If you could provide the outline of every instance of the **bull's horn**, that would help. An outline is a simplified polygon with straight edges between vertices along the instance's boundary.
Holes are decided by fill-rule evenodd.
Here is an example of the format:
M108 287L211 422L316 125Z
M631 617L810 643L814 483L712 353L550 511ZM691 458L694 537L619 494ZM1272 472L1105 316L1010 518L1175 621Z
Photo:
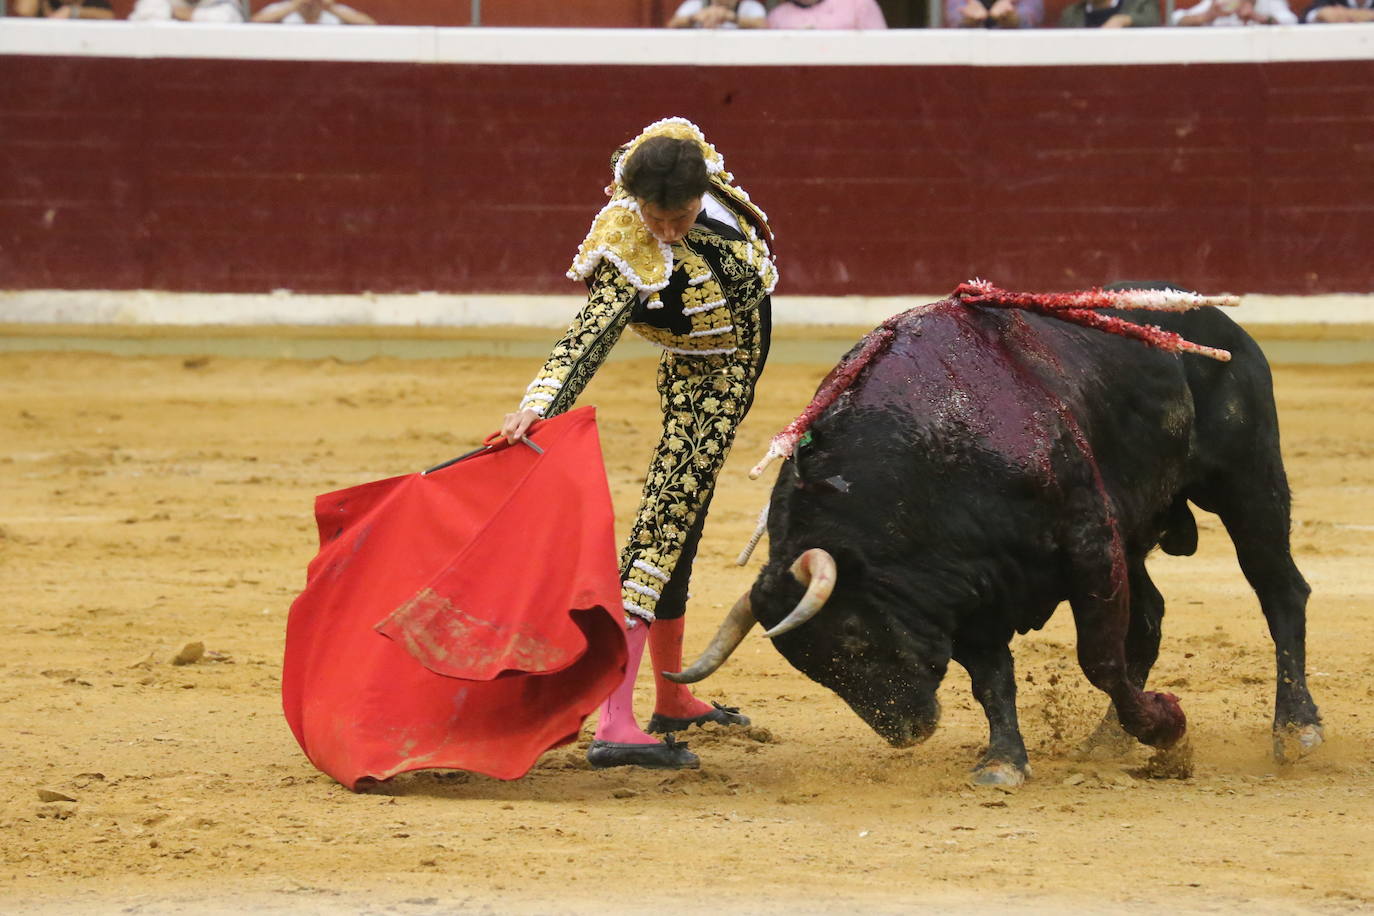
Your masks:
M822 548L812 548L802 553L791 567L790 573L808 588L805 594L788 616L773 628L765 631L765 636L772 638L782 635L803 625L821 610L830 596L836 582L836 564L834 558Z
M746 591L737 601L718 629L710 644L693 664L681 672L662 672L664 677L674 682L686 684L698 682L715 672L729 657L756 623L750 603L750 592Z

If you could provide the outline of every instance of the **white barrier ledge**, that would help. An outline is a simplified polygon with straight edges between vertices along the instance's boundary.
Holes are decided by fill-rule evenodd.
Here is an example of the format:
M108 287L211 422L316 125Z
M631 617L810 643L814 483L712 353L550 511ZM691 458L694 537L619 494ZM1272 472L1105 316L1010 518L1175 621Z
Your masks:
M1235 63L1374 59L1374 27L1364 24L1279 26L1259 28L1080 30L1039 29L1010 32L957 29L910 29L879 31L805 31L451 28L387 26L338 28L252 24L239 25L87 21L65 22L0 18L0 55L99 56L103 57L385 62L432 64L781 66L1032 66Z
M580 295L472 295L425 293L410 295L330 295L175 293L150 291L81 291L37 290L0 293L0 324L159 326L296 326L461 327L523 326L562 329L585 300ZM1294 296L1253 295L1244 297L1241 306L1227 311L1242 325L1325 324L1374 324L1374 295ZM773 321L776 326L873 326L901 311L942 298L944 293L895 297L840 297L776 296L773 300Z

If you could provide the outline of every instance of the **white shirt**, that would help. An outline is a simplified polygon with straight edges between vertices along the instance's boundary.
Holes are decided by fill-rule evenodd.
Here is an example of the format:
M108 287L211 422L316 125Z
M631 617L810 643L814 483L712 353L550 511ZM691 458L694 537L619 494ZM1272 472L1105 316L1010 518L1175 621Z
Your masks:
M715 197L708 192L702 196L703 210L707 217L711 218L737 229L738 222L735 216Z
M1298 24L1298 19L1284 0L1254 0L1255 14L1261 18L1272 17L1276 24L1285 25ZM1203 0L1190 8L1174 10L1171 19L1171 24L1177 26L1183 17L1207 12L1213 3L1220 0ZM1210 24L1216 26L1237 26L1245 24L1234 12L1217 17Z
M767 15L767 9L760 0L740 0L735 12L737 19L765 19ZM674 14L673 19L695 15L704 9L708 4L708 0L684 0ZM739 28L736 21L726 21L721 24L720 28Z
M308 23L299 12L293 12L278 21L283 24L308 24L339 25L343 24L342 20L332 12L322 11L316 23ZM286 2L270 4L260 12L265 12L281 7L290 5L289 0Z
M238 0L202 0L194 6L190 22L204 22L232 23L244 21ZM129 16L129 20L174 20L171 0L139 0Z
M1345 0L1342 8L1351 9L1369 9L1374 8L1374 0ZM1318 12L1325 7L1316 7L1314 6L1308 9L1303 21L1307 23L1315 23L1319 21L1315 18Z

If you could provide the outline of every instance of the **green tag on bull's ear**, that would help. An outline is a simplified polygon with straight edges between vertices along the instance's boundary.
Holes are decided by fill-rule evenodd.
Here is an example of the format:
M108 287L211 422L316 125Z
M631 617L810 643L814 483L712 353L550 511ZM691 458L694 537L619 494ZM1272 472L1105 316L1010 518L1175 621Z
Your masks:
M800 439L798 442L798 447L803 447L808 445L812 442L813 438L812 432L808 430Z

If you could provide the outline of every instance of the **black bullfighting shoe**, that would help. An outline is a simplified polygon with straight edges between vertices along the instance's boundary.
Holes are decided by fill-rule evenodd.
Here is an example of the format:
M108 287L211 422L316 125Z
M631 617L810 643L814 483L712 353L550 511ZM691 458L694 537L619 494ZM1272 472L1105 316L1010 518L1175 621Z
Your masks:
M686 743L677 741L669 734L664 742L651 744L620 743L596 740L592 742L587 753L587 758L592 767L597 769L621 766L635 766L657 769L695 769L700 767L699 757L687 749Z
M738 707L731 707L712 701L713 709L699 716L687 718L675 718L656 713L651 718L645 730L650 733L668 733L685 730L694 725L703 725L710 723L726 726L734 725L748 726L751 720L740 712Z

